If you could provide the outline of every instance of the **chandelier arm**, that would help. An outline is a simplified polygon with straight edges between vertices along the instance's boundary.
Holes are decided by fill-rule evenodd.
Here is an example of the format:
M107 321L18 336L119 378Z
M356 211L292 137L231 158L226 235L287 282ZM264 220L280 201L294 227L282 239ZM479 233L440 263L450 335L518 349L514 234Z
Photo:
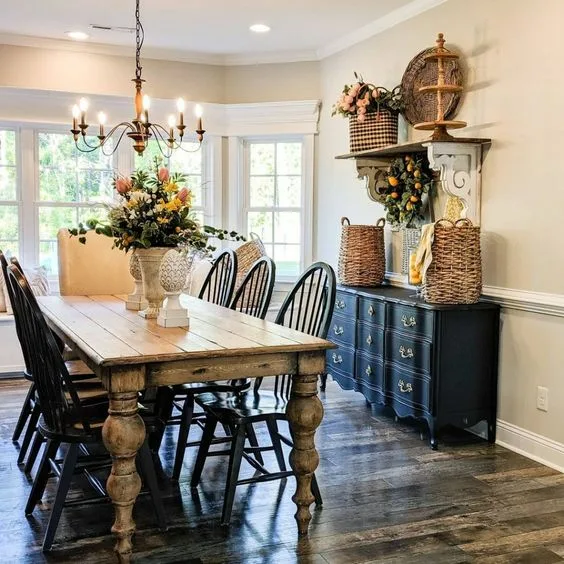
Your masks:
M157 145L162 155L167 159L168 159L172 156L173 148L168 145L168 140L162 134L168 135L168 131L158 124L151 124L150 129L151 130L155 140L157 141ZM163 145L169 149L164 151L162 145Z
M136 131L135 127L129 122L121 122L115 126L105 135L103 140L99 140L98 144L92 145L86 141L86 136L81 136L82 140L82 145L88 149L84 149L80 144L78 139L75 140L75 145L78 150L84 153L90 153L100 148L105 156L112 156L116 151L123 137L126 133L128 129L134 132ZM117 142L114 146L113 150L109 153L104 152L103 148L107 140L111 138L112 136L120 127L124 127Z
M159 124L151 124L151 128L153 129L155 133L158 132L158 134L165 143L168 141L167 137L163 138L162 134L168 136L169 132L165 128ZM173 149L179 149L187 153L191 153L199 151L201 147L201 143L198 143L197 149L187 149L182 146L182 144L175 139L173 146L171 149L171 154ZM185 139L186 142L191 143L196 143L196 141L193 142Z

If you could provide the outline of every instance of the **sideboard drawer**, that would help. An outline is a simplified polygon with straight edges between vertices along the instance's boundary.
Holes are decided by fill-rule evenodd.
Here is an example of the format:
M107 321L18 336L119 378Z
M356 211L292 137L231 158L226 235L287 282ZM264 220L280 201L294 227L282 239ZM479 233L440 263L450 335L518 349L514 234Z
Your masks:
M355 321L354 317L351 317L334 314L328 332L327 339L339 344L343 344L351 347L355 347Z
M431 399L431 382L412 373L406 370L399 369L397 366L386 364L386 392L391 395L393 399L405 405L429 412L432 410Z
M334 311L335 314L339 314L346 315L354 317L356 316L356 303L357 299L356 295L346 292L337 290L336 295Z
M430 374L432 353L431 343L420 339L415 338L399 332L387 330L386 335L385 355L386 361L393 362L412 370L422 371Z
M384 326L385 320L385 305L382 301L368 298L366 297L360 297L359 302L359 320Z
M389 319L388 324L391 329L396 329L406 333L421 335L430 339L433 337L433 313L416 307L412 307L400 304L388 304L388 308Z
M374 390L382 391L384 388L384 368L382 359L358 352L357 351L356 360L356 368L355 379L359 382L369 387Z
M326 372L330 373L334 369L352 376L354 372L354 349L343 346L339 346L338 350L331 350L327 351L326 360Z
M383 327L376 325L360 322L359 321L357 329L357 350L376 356L383 357L384 351L384 331Z

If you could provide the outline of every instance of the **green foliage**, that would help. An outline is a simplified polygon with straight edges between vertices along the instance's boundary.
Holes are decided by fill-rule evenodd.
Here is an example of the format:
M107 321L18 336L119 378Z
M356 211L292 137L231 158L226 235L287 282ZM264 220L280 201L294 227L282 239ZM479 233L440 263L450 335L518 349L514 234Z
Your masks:
M387 212L386 221L392 225L401 225L407 227L416 227L424 218L421 212L423 203L422 196L430 192L432 188L433 178L433 172L429 167L427 159L422 156L405 155L407 156L397 158L391 163L386 180L386 186L379 191L384 197L384 205Z

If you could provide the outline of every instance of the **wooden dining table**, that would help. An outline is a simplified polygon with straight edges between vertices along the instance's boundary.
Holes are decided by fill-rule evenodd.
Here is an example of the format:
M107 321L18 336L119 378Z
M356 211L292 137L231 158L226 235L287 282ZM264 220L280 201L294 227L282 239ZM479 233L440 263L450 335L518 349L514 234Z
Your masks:
M103 440L112 457L112 470L107 482L107 490L115 509L115 520L111 530L117 538L115 549L119 562L131 562L133 550L132 539L135 529L132 511L141 487L141 481L136 469L136 455L145 438L144 422L138 413L138 393L148 388L185 383L248 377L253 378L289 374L293 375L291 397L287 406L287 415L294 440L289 460L298 482L293 499L298 508L295 516L300 536L307 534L311 518L310 507L314 500L311 490L311 480L319 461L314 439L315 433L323 418L323 407L318 397L318 376L324 372L326 350L335 346L330 342L191 297L182 296L190 317L190 328L163 328L153 319L145 319L125 308L125 296L96 295L92 296L47 296L37 299L50 326L79 356L101 380L109 395L109 412L103 427Z

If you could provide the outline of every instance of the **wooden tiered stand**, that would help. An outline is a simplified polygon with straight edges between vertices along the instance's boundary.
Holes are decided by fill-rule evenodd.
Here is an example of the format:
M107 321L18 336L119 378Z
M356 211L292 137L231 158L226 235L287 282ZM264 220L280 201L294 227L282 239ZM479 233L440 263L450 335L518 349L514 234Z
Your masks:
M419 88L419 92L435 92L437 96L437 117L434 121L418 123L414 125L414 129L434 131L430 140L437 141L452 141L454 138L448 133L447 129L457 129L466 127L467 123L462 121L452 120L445 120L445 111L443 97L443 93L448 93L461 92L464 87L454 84L448 84L445 80L445 60L450 59L459 59L458 55L444 48L444 35L440 32L436 41L437 45L433 52L429 53L424 59L428 61L437 61L438 75L436 84L427 85Z

